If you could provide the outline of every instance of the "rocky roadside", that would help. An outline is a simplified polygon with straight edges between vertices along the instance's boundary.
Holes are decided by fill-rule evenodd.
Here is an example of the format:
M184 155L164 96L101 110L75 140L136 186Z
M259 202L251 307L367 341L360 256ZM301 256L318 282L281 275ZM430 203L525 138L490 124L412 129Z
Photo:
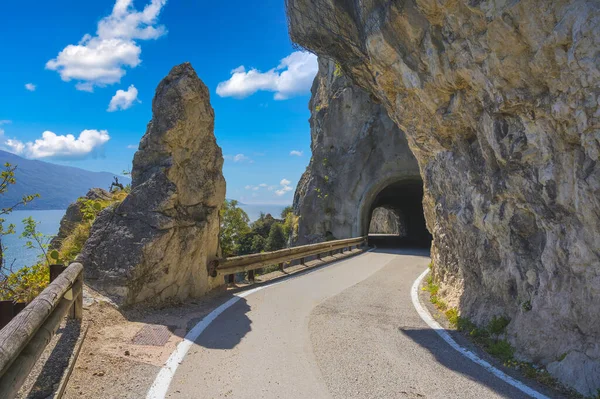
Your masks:
M584 397L573 390L565 387L555 382L548 384L544 384L535 379L526 377L524 367L520 366L516 360L508 363L512 366L507 368L507 363L491 355L484 349L482 345L476 343L467 331L460 331L456 324L451 323L443 306L441 308L432 302L432 295L429 291L427 281L425 278L419 290L419 299L421 303L431 315L451 336L459 345L475 354L509 376L524 383L528 386L545 395L550 398L557 399L583 399ZM452 350L449 346L448 350ZM540 366L539 370L543 370Z

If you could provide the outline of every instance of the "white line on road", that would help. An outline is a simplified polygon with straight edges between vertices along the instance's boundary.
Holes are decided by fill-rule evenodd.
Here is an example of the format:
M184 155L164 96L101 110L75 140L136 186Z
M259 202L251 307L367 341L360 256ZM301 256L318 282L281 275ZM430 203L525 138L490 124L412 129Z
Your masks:
M206 316L188 332L183 341L178 344L175 350L170 356L158 374L147 394L146 399L164 399L167 393L172 380L178 367L182 362L190 348L208 326L221 314L241 299L263 289L274 286L301 276L305 273L296 273L296 274L283 278L279 281L236 294L235 296L215 309ZM309 270L315 270L348 259L347 257L336 261L308 269ZM371 249L362 253L364 254L373 251Z
M232 306L242 298L263 289L280 283L281 281L275 283L259 287L243 292L237 294L232 298L215 309L205 317L188 332L183 341L178 344L176 348L160 371L147 394L146 399L163 399L166 395L171 382L179 365L183 360L190 348L203 332L219 315Z
M454 349L467 358L484 368L497 377L535 399L549 399L548 397L540 393L519 381L509 376L486 361L477 356L476 354L464 348L457 343L440 324L435 321L429 312L421 304L419 298L419 288L422 281L429 272L428 268L416 279L411 289L411 298L414 306L422 319L445 341Z

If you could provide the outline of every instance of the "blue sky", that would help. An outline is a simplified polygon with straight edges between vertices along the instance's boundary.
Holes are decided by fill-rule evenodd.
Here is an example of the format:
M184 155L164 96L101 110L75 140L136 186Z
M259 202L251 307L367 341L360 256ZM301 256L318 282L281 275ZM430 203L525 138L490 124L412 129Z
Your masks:
M189 61L209 88L216 117L215 134L226 158L224 172L227 182L227 196L249 203L291 203L294 188L310 157L309 113L307 107L310 85L316 71L316 57L293 49L288 36L283 0L240 1L154 0L55 0L51 2L28 1L3 3L0 27L0 41L4 60L0 65L0 147L26 157L99 171L118 173L130 167L133 154L151 116L151 102L156 86L174 65Z

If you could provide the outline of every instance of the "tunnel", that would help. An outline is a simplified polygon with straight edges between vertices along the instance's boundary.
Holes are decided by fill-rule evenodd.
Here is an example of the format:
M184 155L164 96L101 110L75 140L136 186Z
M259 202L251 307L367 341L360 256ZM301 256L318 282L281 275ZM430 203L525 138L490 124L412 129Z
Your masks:
M422 205L423 195L423 185L421 180L411 179L390 182L378 190L368 205L368 210L365 216L368 222L364 225L369 237L369 245L379 247L419 247L428 248L431 244L432 237L427 229Z

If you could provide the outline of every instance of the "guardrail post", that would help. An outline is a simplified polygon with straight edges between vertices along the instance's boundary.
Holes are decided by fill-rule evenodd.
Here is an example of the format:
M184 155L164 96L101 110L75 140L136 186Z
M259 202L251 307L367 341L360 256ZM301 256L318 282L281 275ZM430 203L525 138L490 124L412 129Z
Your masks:
M343 255L345 248L341 248L340 251L341 255L342 253Z
M254 282L255 278L255 270L249 270L248 273L248 280L252 282Z
M317 254L317 259L320 260L321 260L321 254Z
M235 274L228 274L227 277L227 283L230 284L234 284L235 282Z
M304 266L305 264L305 258L304 257L300 259L300 264Z
M280 263L279 264L279 269L282 273L284 270L285 264L286 263L282 262Z
M69 313L69 317L78 320L82 320L83 316L83 289L82 289L80 294L75 298L73 304ZM83 288L83 270L75 281L74 285L79 285Z

